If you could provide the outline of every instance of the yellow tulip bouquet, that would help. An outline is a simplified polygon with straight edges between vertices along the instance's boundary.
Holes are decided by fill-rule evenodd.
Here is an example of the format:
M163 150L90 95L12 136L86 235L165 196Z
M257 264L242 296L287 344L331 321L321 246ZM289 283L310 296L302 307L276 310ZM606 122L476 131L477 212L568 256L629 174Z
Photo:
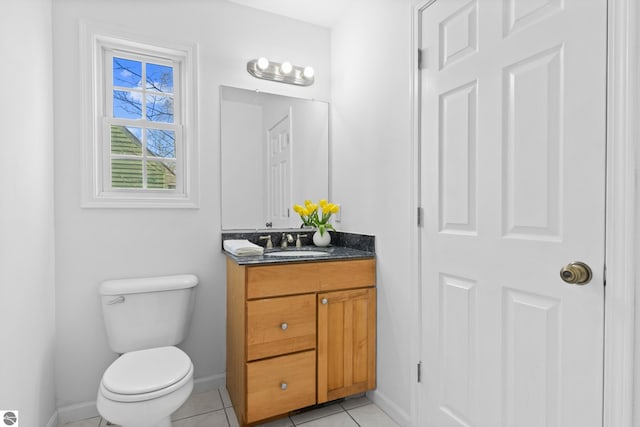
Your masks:
M309 200L304 201L304 206L297 204L293 206L294 211L299 214L304 226L311 226L318 229L318 230L322 236L327 229L335 230L332 224L328 223L331 216L339 211L339 206L333 203L329 203L326 199L321 199L317 204L313 203Z

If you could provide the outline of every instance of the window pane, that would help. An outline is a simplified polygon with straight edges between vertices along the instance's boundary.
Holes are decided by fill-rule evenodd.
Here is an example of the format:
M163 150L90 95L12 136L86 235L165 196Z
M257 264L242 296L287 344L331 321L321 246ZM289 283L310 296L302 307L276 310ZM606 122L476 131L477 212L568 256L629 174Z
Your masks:
M147 161L147 188L152 189L176 189L176 165L174 161Z
M118 86L128 88L141 88L142 74L142 66L141 62L117 57L113 57L113 86Z
M173 69L172 67L149 63L150 64L146 64L146 89L167 93L173 93Z
M176 158L175 149L175 132L169 130L151 129L147 129L146 134L147 153L153 157L172 158Z
M148 120L155 122L173 123L173 97L151 95L146 95L146 115Z
M142 188L143 184L143 177L142 160L118 159L112 159L111 163L112 173L112 188Z
M113 118L140 119L142 118L142 110L141 95L136 92L123 91L113 90Z
M111 125L111 153L113 154L142 155L142 142L141 144L142 128L119 126Z

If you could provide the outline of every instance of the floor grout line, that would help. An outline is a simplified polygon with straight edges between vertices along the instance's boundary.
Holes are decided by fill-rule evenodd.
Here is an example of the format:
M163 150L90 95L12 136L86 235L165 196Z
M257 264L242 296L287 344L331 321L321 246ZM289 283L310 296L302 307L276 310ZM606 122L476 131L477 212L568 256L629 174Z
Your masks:
M345 410L345 411L348 415L354 422L358 427L362 427L361 426L358 422L351 414L348 410Z

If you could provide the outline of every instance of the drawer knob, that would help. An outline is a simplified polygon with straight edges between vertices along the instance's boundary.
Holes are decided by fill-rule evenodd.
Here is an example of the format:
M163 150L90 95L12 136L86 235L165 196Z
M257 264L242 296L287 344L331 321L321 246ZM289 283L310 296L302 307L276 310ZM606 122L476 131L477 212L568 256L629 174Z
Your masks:
M321 302L324 306L325 305L328 303L328 299L326 298L322 298Z
M281 390L287 390L288 386L289 385L285 382L281 382L280 386Z
M288 324L285 322L283 322L280 326L283 331L287 330L288 328Z

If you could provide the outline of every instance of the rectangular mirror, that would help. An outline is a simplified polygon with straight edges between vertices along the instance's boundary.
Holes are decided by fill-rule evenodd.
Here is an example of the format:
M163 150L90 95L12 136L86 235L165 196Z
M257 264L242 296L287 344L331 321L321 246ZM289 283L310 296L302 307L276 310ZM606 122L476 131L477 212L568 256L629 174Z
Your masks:
M328 103L319 101L295 98L224 86L221 86L221 192L222 196L221 217L223 230L274 228L278 229L299 228L301 220L291 207L296 203L302 204L306 198L316 202L322 198L329 198L329 142Z

